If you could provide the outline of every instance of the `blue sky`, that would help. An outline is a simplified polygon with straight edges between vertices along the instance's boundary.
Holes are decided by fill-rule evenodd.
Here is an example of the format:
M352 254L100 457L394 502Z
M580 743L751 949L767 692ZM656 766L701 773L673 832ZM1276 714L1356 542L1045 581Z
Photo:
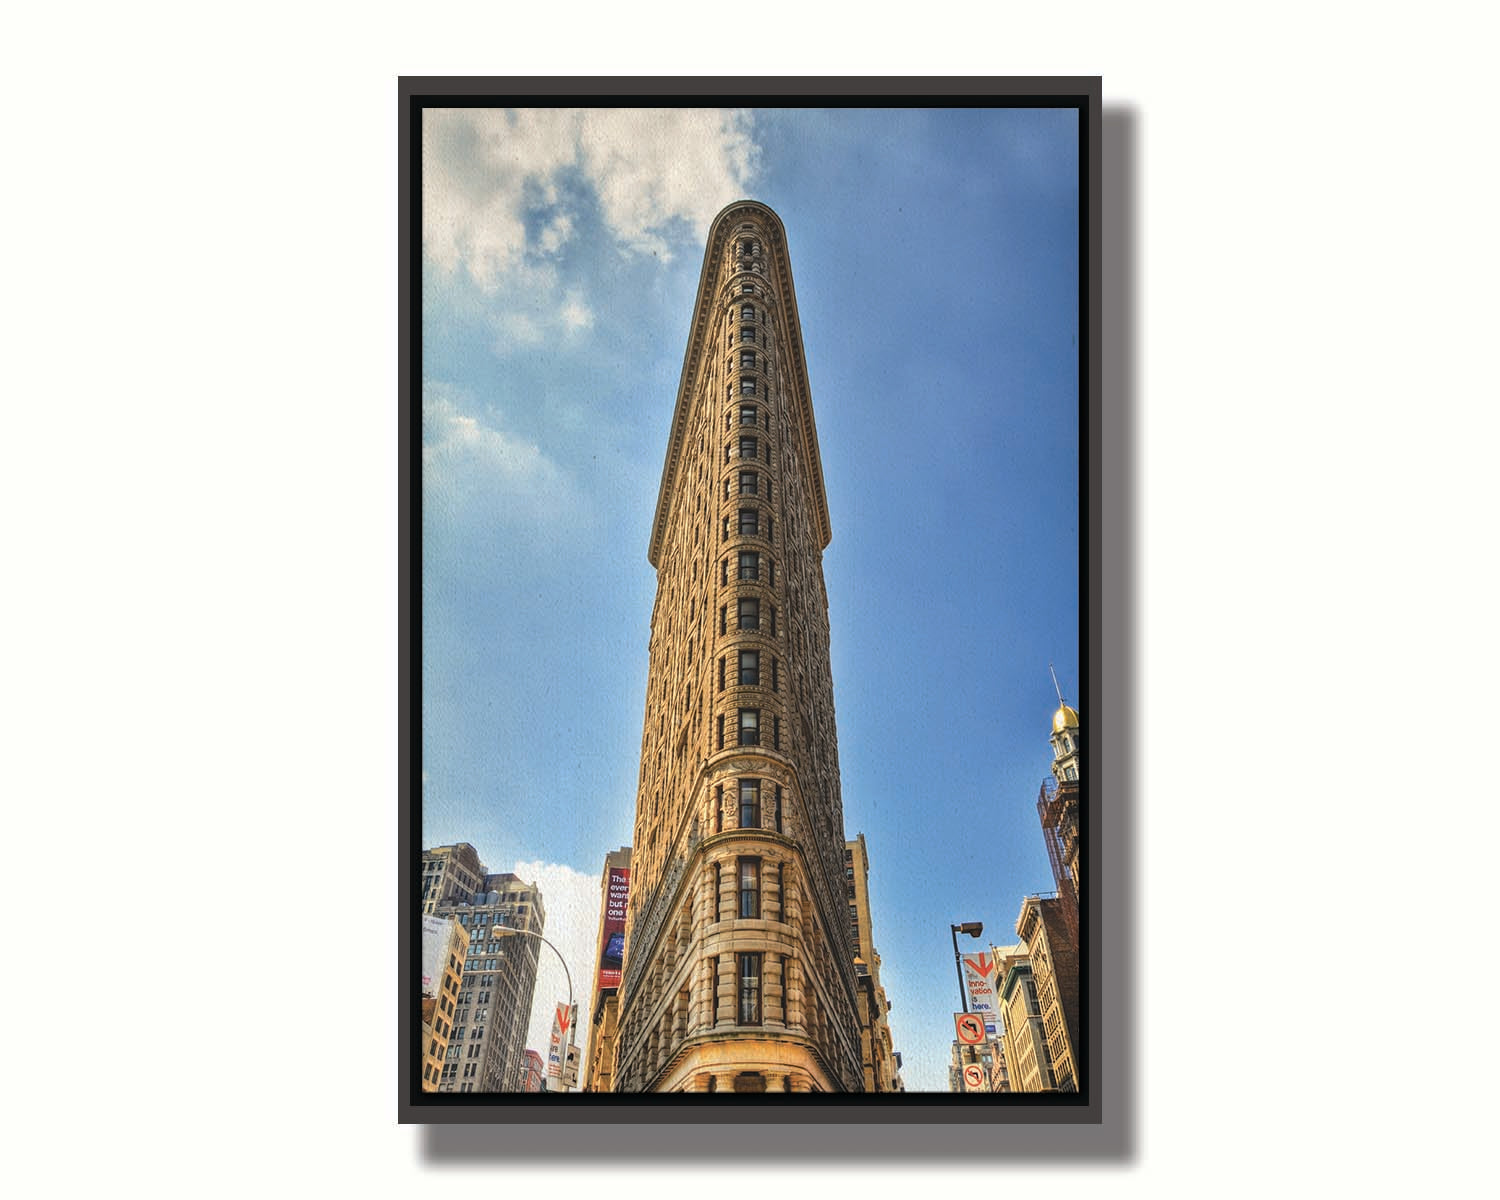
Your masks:
M424 124L423 410L423 845L471 841L492 870L515 870L543 886L549 934L568 958L582 1000L590 974L603 855L631 839L655 574L645 555L708 224L725 203L748 195L775 208L787 232L834 533L824 556L846 832L869 842L874 933L908 1088L944 1091L957 990L948 925L981 919L986 935L965 949L1011 943L1022 895L1053 888L1034 805L1050 760L1051 661L1069 701L1078 700L1077 137L1073 110L802 110L429 111ZM529 1043L540 1049L562 976L544 963Z

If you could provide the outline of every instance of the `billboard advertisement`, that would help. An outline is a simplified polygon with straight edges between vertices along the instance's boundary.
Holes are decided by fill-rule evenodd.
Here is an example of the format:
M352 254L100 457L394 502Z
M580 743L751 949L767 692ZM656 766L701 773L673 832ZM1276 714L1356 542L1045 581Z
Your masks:
M998 1009L995 990L997 961L992 954L963 955L964 976L970 1011L983 1015L988 1033L992 1036L996 1033Z
M427 915L422 918L422 946L421 951L422 997L435 997L441 987L443 972L450 940L448 919Z
M606 890L602 943L600 947L597 988L619 988L621 981L621 971L623 959L625 919L629 887L630 867L610 867Z

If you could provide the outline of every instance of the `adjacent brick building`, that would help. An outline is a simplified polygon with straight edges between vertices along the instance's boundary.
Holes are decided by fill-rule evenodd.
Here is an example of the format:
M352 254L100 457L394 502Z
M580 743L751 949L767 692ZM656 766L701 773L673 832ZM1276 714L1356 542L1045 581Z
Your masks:
M454 919L426 916L422 924L422 960L421 1007L423 1067L422 1072L423 1091L437 1091L448 1051L459 1000L463 966L469 941L466 929Z
M859 1010L864 1090L874 1092L893 1092L905 1090L900 1074L900 1054L895 1051L888 1015L891 1005L880 979L881 958L874 945L868 883L869 867L868 849L863 833L845 844L845 888L851 936L854 942L856 983L859 989Z

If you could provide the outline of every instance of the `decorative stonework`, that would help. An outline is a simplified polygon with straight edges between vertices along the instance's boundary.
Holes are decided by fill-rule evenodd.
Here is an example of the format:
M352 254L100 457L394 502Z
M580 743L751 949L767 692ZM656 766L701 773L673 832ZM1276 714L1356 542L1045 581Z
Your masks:
M844 914L842 813L821 554L830 530L790 269L781 222L766 206L746 200L724 210L710 231L648 554L659 575L653 614L614 1083L617 1090L702 1090L705 1078L746 1089L858 1090L862 1081L856 988Z

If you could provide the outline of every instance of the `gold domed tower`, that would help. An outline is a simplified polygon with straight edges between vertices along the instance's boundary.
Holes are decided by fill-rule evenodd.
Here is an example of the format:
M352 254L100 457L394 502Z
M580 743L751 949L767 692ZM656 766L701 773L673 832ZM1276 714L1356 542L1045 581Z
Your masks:
M1079 754L1080 722L1078 712L1059 697L1060 704L1053 718L1051 739L1054 755L1052 773L1058 783L1079 780Z
M768 206L745 199L723 209L710 228L648 551L659 582L651 622L646 706L634 831L614 1089L625 1092L837 1092L862 1090L863 1074L854 964L845 902L844 839L822 553L832 537L785 230Z
M1081 723L1078 711L1065 701L1053 671L1052 676L1059 703L1052 719L1051 742L1053 753L1050 778L1044 780L1038 803L1038 811L1044 833L1058 894L1071 902L1075 920L1080 897L1080 848L1078 814L1081 785Z

